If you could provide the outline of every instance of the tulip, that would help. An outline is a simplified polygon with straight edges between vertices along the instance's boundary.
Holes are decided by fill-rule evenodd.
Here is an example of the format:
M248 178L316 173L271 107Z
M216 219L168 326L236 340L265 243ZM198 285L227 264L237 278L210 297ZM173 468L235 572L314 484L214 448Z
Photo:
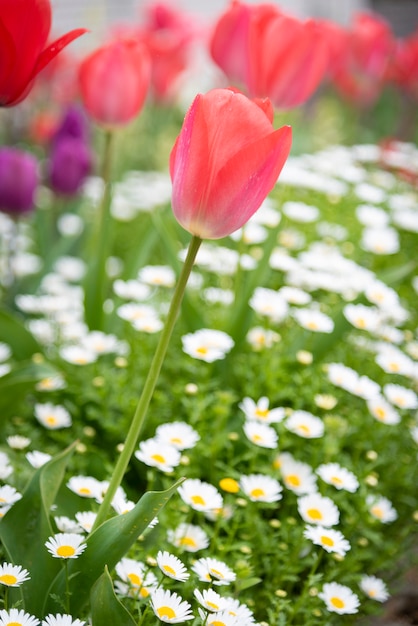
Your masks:
M321 37L321 27L314 20L302 21L284 14L273 5L247 5L234 1L218 22L212 35L210 47L213 59L225 72L230 80L242 83L251 97L268 97L277 108L289 109L300 105L307 101L319 85L328 68L328 45L326 40Z
M79 71L80 89L83 103L87 111L96 122L107 127L117 126L127 124L135 118L142 108L146 97L150 79L150 63L148 54L143 45L133 39L115 40L99 48L82 61Z
M29 213L33 209L35 192L38 184L38 164L36 158L29 153L15 148L5 147L0 148L0 211L7 213L14 217Z
M272 126L271 107L259 102L254 102L242 94L229 89L214 89L206 94L197 96L186 115L182 128L170 156L170 172L173 185L172 204L175 217L184 228L199 238L215 239L223 237L243 226L259 207L274 186L290 151L291 143L291 128L287 126L275 131Z
M37 75L54 58L59 54L62 49L75 39L87 31L83 29L76 29L69 32L50 44L46 46L51 26L51 9L50 0L14 0L0 2L0 106L12 106L17 104L27 96Z
M418 29L413 34L397 41L395 52L390 71L390 77L405 93L410 95L413 99L418 100Z
M71 196L76 194L80 191L81 187L91 170L92 164L92 157L90 149L84 141L78 138L70 136L62 139L54 145L49 162L49 182L51 187L56 193L67 196Z

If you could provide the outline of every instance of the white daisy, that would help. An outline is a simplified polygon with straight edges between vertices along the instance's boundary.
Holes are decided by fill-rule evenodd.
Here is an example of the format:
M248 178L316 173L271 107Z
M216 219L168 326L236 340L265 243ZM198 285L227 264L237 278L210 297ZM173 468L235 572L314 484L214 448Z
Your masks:
M225 609L216 613L212 613L208 615L203 623L209 626L237 626L238 623L237 618L230 614ZM241 624L243 622L239 622Z
M364 228L360 244L363 249L378 255L388 255L397 253L399 251L400 247L399 235L395 229L390 227L376 228Z
M41 391L53 391L65 388L66 384L64 378L58 374L56 375L44 378L38 382L37 382L35 386L36 390Z
M180 623L194 618L194 615L191 611L191 606L188 602L183 600L177 593L159 588L151 594L151 606L156 616L162 621L168 623Z
M247 334L246 338L248 342L255 351L259 351L271 347L280 340L280 335L275 331L258 326L257 326L250 329Z
M12 353L12 351L9 345L3 342L0 342L0 362L3 362L7 360L11 357Z
M31 441L31 439L27 437L19 435L12 435L6 438L6 440L11 449L20 450L24 449L30 445Z
M283 420L285 416L285 409L280 407L277 408L269 409L269 400L267 397L263 396L256 402L252 399L246 396L238 406L242 409L247 419L254 420L270 424L271 423L277 423Z
M346 540L341 532L333 529L326 528L322 526L307 526L304 532L304 536L315 544L320 546L330 553L335 553L344 556L351 548L350 543Z
M210 612L216 613L223 610L226 606L227 602L223 597L211 588L200 591L198 588L194 589L194 594L196 598L200 605Z
M0 626L38 626L40 623L39 619L27 613L23 610L13 608L8 611L4 609L0 610Z
M211 362L225 358L226 354L233 348L234 342L228 334L222 331L209 329L202 329L182 336L182 346L185 353L194 358L207 362Z
M285 422L285 427L291 432L300 436L301 437L309 439L322 437L324 433L324 424L322 420L309 412L302 410L295 410Z
M147 465L158 468L161 472L169 473L173 471L175 467L179 465L181 457L181 455L178 449L171 445L166 444L153 438L140 442L139 450L135 451L135 457Z
M87 546L83 541L83 537L75 533L58 533L49 538L45 545L52 556L56 558L67 559L74 559L81 555Z
M387 373L396 374L407 376L413 376L415 367L414 366L414 362L400 350L392 346L390 346L378 352L375 359L377 364Z
M318 491L316 483L317 479L310 465L295 459L290 455L286 454L279 454L274 461L274 467L279 469L285 487L298 495L302 495Z
M253 474L249 475L242 475L240 479L240 485L244 493L254 502L275 502L282 499L282 487L277 480L269 476L261 474Z
M339 490L345 490L353 493L359 488L359 483L355 475L350 471L337 463L328 463L326 464L321 464L316 470L316 472L321 479L328 484L332 485Z
M379 602L385 602L389 597L389 593L387 589L386 585L383 580L375 576L364 575L361 579L359 585L362 591L370 598L375 600Z
M418 408L418 397L416 393L412 390L404 387L400 385L389 383L383 386L383 392L386 397L392 404L401 409L414 409Z
M372 416L377 420L385 424L392 425L397 424L402 420L399 414L390 403L386 401L384 397L379 395L372 398L367 401L367 406Z
M87 476L77 475L79 476L72 476L67 483L67 487L72 491L82 497L95 499L97 500L101 499L102 489L102 485L100 481L93 477Z
M87 365L93 363L97 360L97 354L90 350L89 350L82 346L78 345L66 345L59 350L59 354L62 359L67 362L72 364L79 365Z
M303 202L295 201L287 201L283 204L282 209L283 213L290 219L299 222L308 223L316 221L319 217L319 210L316 206L308 205Z
M361 304L355 304L349 303L343 309L343 313L348 322L358 329L372 332L376 332L382 320L381 314L377 308L368 306Z
M313 493L300 497L298 500L298 511L304 521L326 527L335 526L339 521L339 511L336 505L330 498L322 496L318 493Z
M192 569L197 575L199 579L204 582L211 582L215 585L228 585L236 579L236 574L222 561L210 557L198 559L193 565Z
M81 343L82 346L92 351L98 355L120 352L121 342L114 334L107 334L101 331L92 331L82 338Z
M390 500L383 496L375 496L371 495L367 497L366 501L369 508L369 511L372 516L383 523L389 523L397 519L398 515Z
M205 512L220 509L223 507L223 499L221 495L214 486L199 479L186 479L178 489L179 494L183 501L195 510Z
M206 532L201 527L194 525L185 523L181 523L175 530L169 529L167 533L167 540L176 547L182 549L187 552L195 552L207 548L209 545L209 538Z
M32 467L37 468L41 467L49 461L52 457L50 454L35 450L26 453L26 458Z
M75 521L66 516L55 516L54 519L57 528L60 532L65 533L78 533L82 532L79 524Z
M96 512L90 511L80 511L75 514L75 518L77 522L81 529L89 533L93 526L97 516Z
M13 487L9 485L4 485L0 487L0 507L11 506L16 502L21 499L22 495Z
M339 614L350 614L357 613L360 602L358 596L353 593L351 589L343 585L333 582L323 584L322 591L318 595L325 603L328 610Z
M288 305L285 299L279 292L272 289L261 287L257 287L254 292L249 302L250 307L259 315L266 317L271 321L277 323L282 321L287 317L288 311Z
M73 618L70 614L48 614L42 621L41 626L85 626L86 622L78 619Z
M30 576L28 571L19 565L15 565L8 563L0 564L0 584L9 587L18 587L24 582L30 579Z
M138 274L138 280L147 285L151 286L174 287L176 277L174 271L170 266L155 265L142 267Z
M46 428L52 430L70 427L72 424L72 420L68 411L62 406L49 403L43 404L35 404L34 410L34 414L37 420Z
M292 315L299 325L307 330L314 332L331 333L334 329L334 322L329 316L316 309L301 308L292 310Z
M200 438L199 434L188 424L185 422L176 421L158 425L155 435L157 440L170 445L179 450L192 449Z
M235 617L237 625L248 626L255 623L253 613L246 604L239 602L236 598L230 597L226 597L225 600L227 604L226 611L231 616Z
M147 566L143 563L130 558L124 557L117 563L115 568L117 576L125 583L129 584L126 595L144 598L148 597L156 588L158 584L158 580L154 574L148 570ZM122 591L125 588L121 587Z
M168 577L181 582L185 582L190 576L181 560L172 554L166 551L159 551L157 554L156 559L158 567L160 568L164 575L168 576Z
M279 294L290 304L295 305L302 305L309 304L312 300L312 296L308 293L300 288L288 286L284 286L278 290Z
M146 300L149 296L151 292L150 287L146 285L141 283L137 280L133 279L125 281L118 279L113 283L113 289L116 295L122 298L129 300L139 301Z
M243 429L246 436L252 443L260 447L273 449L277 447L278 443L278 436L275 430L267 424L261 423L255 420L248 420L243 424Z

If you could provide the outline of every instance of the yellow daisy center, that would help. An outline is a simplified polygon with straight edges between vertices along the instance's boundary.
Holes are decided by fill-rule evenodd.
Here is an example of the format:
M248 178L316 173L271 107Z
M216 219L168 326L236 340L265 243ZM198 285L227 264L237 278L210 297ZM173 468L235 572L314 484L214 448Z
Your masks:
M0 582L6 585L13 585L17 582L17 578L13 575L9 574L4 574L0 576Z
M269 409L264 409L256 408L255 413L256 416L264 419L265 418L269 415Z
M22 626L22 623L20 622L8 622L7 626Z
M170 440L171 443L176 444L182 444L182 439L178 437L172 437Z
M191 499L194 504L205 505L206 503L202 496L198 495L195 495L191 496Z
M193 538L189 537L182 537L179 542L180 545L183 546L187 546L195 548L197 544L196 545L196 541Z
M360 328L364 329L366 327L366 323L364 319L365 318L358 318L356 322L358 328Z
M220 480L219 484L222 490L223 490L229 493L237 493L240 489L239 485L237 481L231 478L224 478Z
M153 454L152 456L151 454L151 459L155 460L158 463L164 464L166 462L165 458L162 455L158 454Z
M54 425L58 422L57 421L56 417L52 415L49 415L45 418L45 422L50 425Z
M67 545L62 545L57 548L57 553L60 557L67 558L73 556L75 553L75 549L73 546Z
M313 508L307 510L307 514L311 519L316 520L322 520L323 516L320 510Z
M371 510L372 514L376 516L377 518L381 519L383 516L383 512L380 506L373 506Z
M298 427L299 430L303 433L307 435L311 434L310 433L310 431L309 427L304 424L300 424Z
M142 585L142 581L140 577L137 574L133 573L129 573L127 576L127 577L133 585L138 586L138 587Z
M212 609L215 611L219 611L219 605L216 604L212 602L208 601L206 601L206 604L207 608Z
M263 441L263 438L259 435L258 434L254 434L252 437L253 442L258 442Z
M212 574L217 577L222 579L224 576L221 572L213 568L210 569L211 574Z
M217 620L216 620L212 622L211 621L211 626L225 626L225 622Z
M148 590L143 587L142 586L139 593L142 598L145 598L149 596L150 594Z
M318 328L318 324L314 321L309 321L306 326L307 326L308 329L313 330L317 330Z
M166 606L162 606L157 609L157 612L160 618L166 617L170 619L175 618L176 614L174 610L170 607Z
M329 547L333 547L335 544L334 540L328 536L323 535L320 538L322 544L327 546Z
M91 490L89 488L85 487L81 487L79 490L79 494L82 495L89 495L91 494Z
M163 565L162 570L163 568L163 571L170 575L175 576L176 574L175 570L170 566L168 565Z
M336 476L332 476L331 479L330 479L333 484L338 485L342 485L343 483L342 479L340 477Z
M198 348L197 347L196 352L199 354L206 355L208 353L208 349L206 347L202 346Z
M344 608L345 604L344 601L337 597L332 597L330 600L331 603L335 608L340 609Z
M264 490L260 488L255 488L250 492L250 496L251 496L254 498L259 498L264 496L265 494Z
M293 475L287 475L285 478L286 481L290 486L295 487L299 487L301 483L300 479L297 475L291 474Z
M377 407L375 410L376 417L379 419L383 419L385 417L386 413L386 411L381 407Z
M391 362L389 365L389 369L393 372L398 372L400 368L399 369L399 364L395 362Z

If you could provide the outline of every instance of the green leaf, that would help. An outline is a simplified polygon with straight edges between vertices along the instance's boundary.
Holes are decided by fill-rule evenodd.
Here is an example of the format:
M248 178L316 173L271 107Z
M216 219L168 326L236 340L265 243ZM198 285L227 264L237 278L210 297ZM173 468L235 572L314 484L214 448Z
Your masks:
M70 576L75 575L70 584L70 606L72 614L77 615L88 601L90 592L97 579L101 576L105 566L112 570L170 498L184 479L181 479L167 490L159 492L151 492L145 493L132 510L127 513L115 516L98 527L86 540L87 548L77 559L71 560L68 564L68 572ZM56 594L62 597L65 593L65 573L61 571L50 590L51 594ZM57 609L54 603L48 600L47 609L53 612Z
M45 363L40 363L26 362L19 365L7 374L0 378L0 411L3 417L17 412L19 404L24 401L28 392L32 390L37 382L45 378L53 376L58 374L58 370L49 364Z
M20 565L28 570L31 577L19 590L23 597L24 609L30 613L41 616L47 592L61 567L61 563L49 554L45 546L47 539L54 534L50 522L50 510L63 479L66 467L76 445L74 443L36 471L20 500L15 503L1 521L0 526L0 539L12 563Z
M21 319L5 310L0 310L0 341L7 343L12 350L14 358L17 360L29 359L33 354L42 350L40 346L29 331L25 327Z
M136 626L137 622L133 618L129 612L115 595L111 578L107 566L104 572L92 587L90 599L91 599L91 612L92 626L102 626L105 624L112 624L112 626Z
M262 582L262 579L258 577L253 577L241 580L237 580L236 584L237 590L242 591L249 588L254 586Z

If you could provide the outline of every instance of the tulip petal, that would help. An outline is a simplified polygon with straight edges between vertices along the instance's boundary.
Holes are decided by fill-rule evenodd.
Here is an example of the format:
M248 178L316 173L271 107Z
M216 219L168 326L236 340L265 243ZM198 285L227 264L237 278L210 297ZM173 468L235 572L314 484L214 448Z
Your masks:
M43 50L38 59L31 76L31 80L53 59L70 43L85 33L90 32L86 29L82 28L78 28L67 33L56 40Z
M17 52L13 39L0 19L0 30L1 52L0 77L0 107L2 103L2 92L3 90L1 86L6 84L6 82L13 68L15 61Z
M291 146L291 129L288 125L246 146L238 153L233 156L230 160L218 173L208 200L208 205L212 209L206 212L200 224L195 224L193 232L203 238L213 239L223 237L244 225L260 206L266 196L274 186L289 154Z

